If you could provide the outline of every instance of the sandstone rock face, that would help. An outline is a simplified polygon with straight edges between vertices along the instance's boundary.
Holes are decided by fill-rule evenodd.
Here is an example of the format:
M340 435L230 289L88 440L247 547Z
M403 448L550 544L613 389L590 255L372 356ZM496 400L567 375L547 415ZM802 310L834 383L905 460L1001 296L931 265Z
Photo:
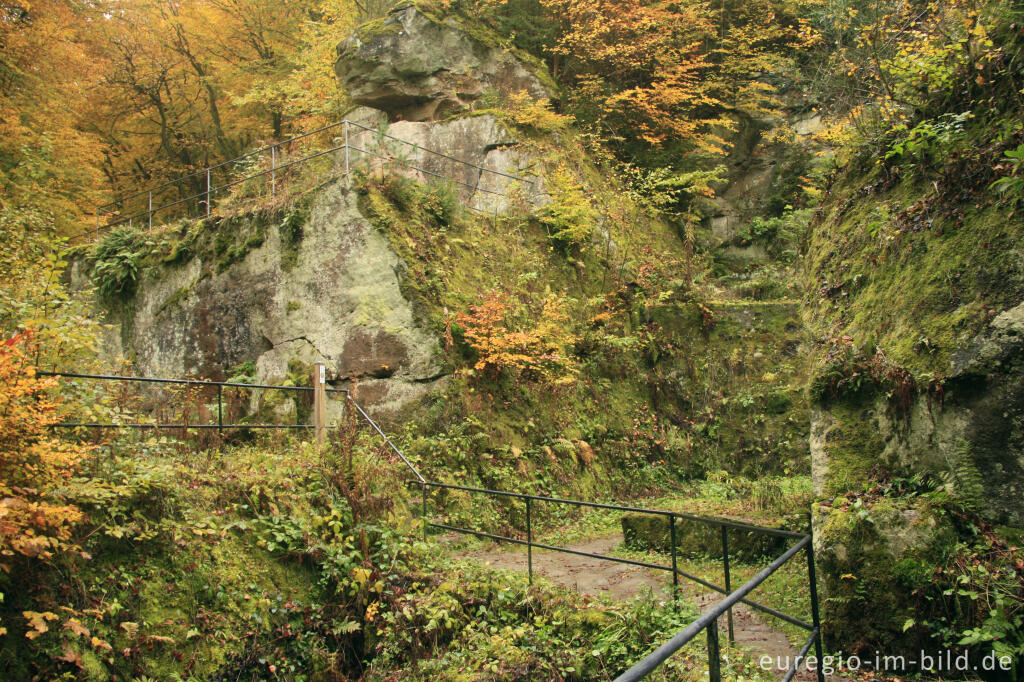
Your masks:
M415 121L434 120L468 109L489 91L512 93L523 91L538 99L552 97L552 87L542 81L542 76L489 36L476 37L457 25L455 18L435 19L411 5L395 9L385 19L362 28L338 47L339 58L334 69L355 103L386 111L391 118Z
M462 203L472 210L487 213L504 213L517 208L532 210L550 201L545 192L543 180L530 172L536 161L518 146L516 138L493 116L488 114L456 118L440 122L422 122L402 121L391 124L382 131L351 127L350 144L364 152L353 151L352 158L357 167L363 167L373 174L382 171L400 174L425 183L448 183L457 192Z
M845 493L862 491L870 474L884 470L899 478L928 473L944 483L950 497L997 526L1024 527L1024 353L1024 303L997 316L986 329L951 358L951 367L941 395L917 398L908 410L895 413L885 395L855 397L815 407L811 417L812 478L816 492L823 500L813 514L816 554L819 561L827 635L835 648L856 646L856 642L885 642L895 650L913 650L923 644L901 625L918 614L914 591L929 581L931 567L946 565L958 538L949 516L922 497L868 499L864 505L850 503Z
M399 289L403 266L384 238L358 211L356 194L345 190L344 180L319 191L291 258L281 258L288 249L277 226L267 226L263 243L249 250L243 258L217 274L200 255L183 264L156 269L147 275L122 314L122 354L134 358L135 372L150 376L199 376L219 378L241 362L255 361L260 380L280 384L296 362L305 368L317 361L326 362L333 385L345 387L358 380L362 399L379 410L391 410L433 388L444 377L437 338L416 326L412 308Z
M812 471L817 494L843 493L857 479L863 480L867 466L880 466L899 475L930 473L948 481L949 490L995 524L1024 525L1024 441L1024 304L1002 313L964 349L953 354L950 371L941 396L917 399L906 414L893 414L884 395L861 404L822 406L812 412L811 439Z
M386 239L360 211L358 195L343 178L315 190L298 235L281 223L283 214L260 213L210 226L201 248L184 262L155 266L144 273L133 298L111 316L120 328L109 355L130 358L138 375L222 379L241 363L254 362L260 380L275 384L325 361L332 384L345 388L358 382L358 400L377 412L392 411L436 388L445 376L437 335L420 327L400 288L405 267ZM493 115L474 115L437 121L435 117L465 110L489 90L505 95L524 90L536 98L551 94L537 74L499 43L490 44L450 20L439 21L408 5L342 44L337 71L357 102L378 107L358 107L346 114L350 155L337 151L333 162L338 173L398 173L422 182L448 182L468 209L492 214L535 207L547 202L540 179L520 178L536 163ZM272 408L283 415L295 406L277 405ZM216 245L229 242L229 260ZM81 263L75 269L80 280L87 276ZM337 400L328 411L341 409Z

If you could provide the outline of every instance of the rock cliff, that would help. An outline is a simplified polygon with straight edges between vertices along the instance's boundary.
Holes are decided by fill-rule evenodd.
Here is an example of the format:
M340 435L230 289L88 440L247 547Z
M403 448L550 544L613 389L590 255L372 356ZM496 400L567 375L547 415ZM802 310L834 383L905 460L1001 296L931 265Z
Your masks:
M434 17L413 5L397 7L387 17L363 26L355 34L340 45L336 71L353 102L386 111L391 118L414 121L434 120L475 108L485 96L525 92L535 99L552 98L557 89L542 65L506 44L495 35L450 17Z
M813 485L820 501L814 512L815 544L820 563L829 636L836 647L914 649L955 644L968 625L969 603L942 608L959 564L983 565L1018 542L1024 521L1024 343L1024 267L1019 244L1020 219L1012 203L995 199L988 189L992 170L1009 141L991 140L989 122L980 118L957 128L929 163L866 150L839 174L807 236L805 316L823 350L812 384L811 447ZM993 575L1010 570L993 564L985 568Z
M332 161L333 179L307 193L298 206L219 216L180 229L165 240L177 241L171 257L149 260L128 300L108 303L110 320L118 327L110 351L130 360L137 374L154 376L198 376L221 379L242 363L254 363L260 379L282 382L291 370L324 361L336 386L358 381L363 401L379 410L394 410L438 386L446 374L436 333L424 329L401 289L406 265L366 214L337 153ZM368 33L365 29L339 47L338 71L357 101L382 107L350 110L351 172L357 174L396 173L419 181L445 184L466 209L493 215L539 207L547 201L542 178L516 179L536 162L508 129L492 114L425 120L460 111L487 92L505 96L525 91L537 97L549 96L549 88L512 53L496 45L487 45L448 22L435 20L411 6L397 10ZM86 259L75 266L75 281L84 286L91 266ZM411 116L412 107L422 107L421 116Z

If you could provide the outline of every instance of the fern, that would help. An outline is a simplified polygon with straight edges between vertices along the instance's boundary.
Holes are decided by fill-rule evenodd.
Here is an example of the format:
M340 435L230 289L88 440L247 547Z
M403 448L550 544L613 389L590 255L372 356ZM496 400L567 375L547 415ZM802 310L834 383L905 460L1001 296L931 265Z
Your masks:
M975 465L970 450L970 444L962 439L958 441L955 453L945 457L949 469L939 475L950 490L950 498L966 509L977 512L984 507L984 482L980 472Z

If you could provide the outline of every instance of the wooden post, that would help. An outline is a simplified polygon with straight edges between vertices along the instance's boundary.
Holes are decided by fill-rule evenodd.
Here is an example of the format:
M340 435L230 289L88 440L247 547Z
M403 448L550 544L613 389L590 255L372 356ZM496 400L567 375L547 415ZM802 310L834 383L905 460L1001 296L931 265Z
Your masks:
M314 366L314 396L313 419L316 446L320 447L324 446L326 441L326 415L325 398L326 368L324 362L317 362Z

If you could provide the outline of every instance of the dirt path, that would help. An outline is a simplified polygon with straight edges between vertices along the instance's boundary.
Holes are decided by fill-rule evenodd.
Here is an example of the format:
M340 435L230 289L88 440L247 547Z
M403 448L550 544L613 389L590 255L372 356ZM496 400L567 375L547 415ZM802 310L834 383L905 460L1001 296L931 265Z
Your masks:
M631 599L647 590L669 597L671 586L664 572L581 556L535 549L533 553L533 565L535 573L543 575L551 581L584 594L606 596L619 600ZM757 660L764 655L793 658L797 652L783 633L766 624L745 605L734 607L734 631L736 644L745 649ZM493 569L527 571L527 555L525 551L511 551L504 548L458 555L463 558L472 558L489 564ZM702 611L708 610L721 599L720 595L683 579L679 582L681 595L697 604ZM598 554L608 554L623 541L620 535L613 535L567 546L571 549ZM796 679L814 679L810 676L798 675ZM725 618L721 621L724 639Z

